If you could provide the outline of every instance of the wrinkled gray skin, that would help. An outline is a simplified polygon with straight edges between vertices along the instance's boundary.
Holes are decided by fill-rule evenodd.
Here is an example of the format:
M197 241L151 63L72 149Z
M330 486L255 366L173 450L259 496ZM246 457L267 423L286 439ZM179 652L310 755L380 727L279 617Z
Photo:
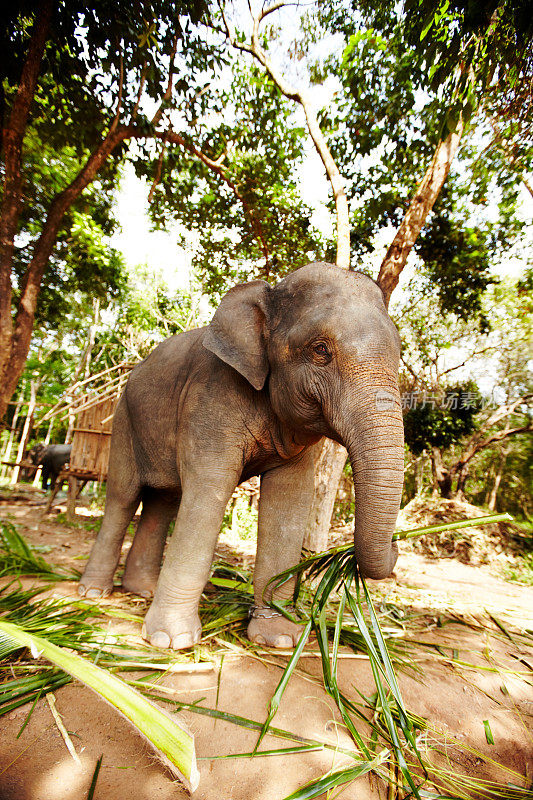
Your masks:
M398 334L386 311L381 290L369 277L317 262L292 273L273 288L260 280L237 286L224 297L210 325L163 341L132 373L116 411L113 426L105 517L80 584L80 594L95 598L110 593L125 531L141 499L143 504L141 519L125 565L123 588L153 599L143 627L143 636L154 645L179 649L198 643L201 631L197 605L208 577L226 505L238 483L254 475L261 475L258 546L253 588L257 607L270 597L269 579L299 560L313 486L314 466L323 435L347 446L353 469L356 502L355 551L362 574L372 578L386 578L394 568L398 552L391 541L400 502L403 479L403 429L397 379L400 346ZM295 645L301 629L281 617L259 618L251 619L247 635L254 641L279 648ZM178 514L162 568L161 563L166 532ZM274 592L277 599L291 596L291 583Z
M64 466L69 462L72 448L72 445L48 445L38 444L29 451L28 455L31 462L35 465L42 465L42 489L45 491L50 483L50 489L53 490L59 475Z

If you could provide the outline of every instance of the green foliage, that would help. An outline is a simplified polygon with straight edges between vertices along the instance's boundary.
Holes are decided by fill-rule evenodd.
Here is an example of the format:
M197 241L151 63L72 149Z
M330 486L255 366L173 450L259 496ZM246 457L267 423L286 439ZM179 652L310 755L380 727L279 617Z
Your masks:
M441 309L469 319L475 313L482 327L481 297L489 282L489 269L520 234L520 182L533 163L533 135L519 106L504 98L511 79L506 69L511 62L526 75L532 66L525 43L531 35L513 15L519 12L520 2L504 2L499 5L496 27L489 32L486 26L494 9L485 4L475 6L429 0L410 0L405 7L388 0L379 4L355 0L347 7L345 3L322 3L319 23L344 41L344 47L315 67L314 74L321 80L328 76L342 84L320 118L328 132L330 146L342 173L347 177L351 202L352 254L354 263L377 267L372 258L380 231L398 226L433 156L438 141L455 127L461 109L466 120L476 111L463 135L462 147L453 162L445 197L440 199L416 247L424 260L427 283L438 287ZM491 207L499 208L496 219ZM491 205L490 222L486 210Z
M505 566L502 571L502 575L506 580L526 585L533 586L533 538L530 539L523 553L514 557L513 562Z
M453 313L462 320L476 319L481 330L488 330L489 323L482 310L482 295L489 284L496 281L490 274L491 262L491 254L489 238L486 231L479 228L465 227L449 216L437 209L415 244L415 250L424 263L424 277L436 288L439 307L442 314Z
M246 496L240 495L229 503L224 516L222 527L222 532L226 532L242 540L247 540L251 538L256 538L257 534L258 512L250 506L249 500Z
M281 277L310 260L310 256L323 254L323 243L311 224L312 211L299 196L296 183L296 169L302 158L304 131L291 120L292 109L259 69L234 62L230 86L214 83L211 89L209 114L199 118L197 107L185 110L195 137L190 143L219 165L223 178L195 156L170 148L164 154L160 180L154 191L150 212L157 225L164 225L170 218L179 220L186 229L193 232L193 266L205 291L215 303L234 283L255 278ZM135 161L136 171L153 182L160 167L154 158Z
M109 237L116 227L112 214L115 184L118 179L116 165L112 162L102 174L99 181L91 184L66 212L56 239L56 244L42 279L35 321L39 327L55 330L70 313L72 304L79 305L81 299L90 305L94 297L106 302L119 295L124 283L124 269L120 254L109 245ZM88 155L88 151L80 153L71 144L54 147L45 132L34 126L26 131L22 177L32 201L23 205L20 221L20 228L15 251L13 305L17 304L26 271L33 255L33 244L41 234L53 199L76 177Z
M37 555L35 551L18 532L14 525L6 521L0 521L0 577L14 575L18 577L25 575L39 576L47 580L61 581L77 579L80 574L74 571L65 571L51 567L42 556Z
M434 398L428 403L424 399L413 408L409 409L404 417L405 440L413 454L418 455L434 446L440 448L446 449L463 437L472 433L475 428L475 418L481 403L481 398L477 387L472 380L465 384L447 387L441 398Z
M461 0L407 0L405 7L405 24L408 41L422 54L432 87L444 86L452 103L446 121L449 128L453 129L461 110L468 121L477 106L479 95L487 91L496 76L500 91L513 92L533 71L533 59L529 45L533 39L533 25L526 0L484 0L474 3Z

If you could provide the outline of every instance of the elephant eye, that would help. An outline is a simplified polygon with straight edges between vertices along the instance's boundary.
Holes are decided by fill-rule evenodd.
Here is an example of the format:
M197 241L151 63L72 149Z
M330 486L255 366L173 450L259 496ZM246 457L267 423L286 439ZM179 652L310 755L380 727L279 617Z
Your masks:
M318 355L322 357L330 357L330 352L327 346L324 342L317 342L313 347L314 352Z

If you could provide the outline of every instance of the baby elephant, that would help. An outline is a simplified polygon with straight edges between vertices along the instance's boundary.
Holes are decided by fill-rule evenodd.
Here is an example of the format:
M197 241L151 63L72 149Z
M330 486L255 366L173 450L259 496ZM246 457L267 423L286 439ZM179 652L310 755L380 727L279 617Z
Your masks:
M31 449L28 454L30 461L35 465L42 465L42 489L45 491L50 483L50 489L53 491L58 477L62 469L70 460L72 445L50 445L38 444Z
M324 263L312 263L292 273L274 287L258 280L236 286L225 295L210 325L167 339L133 370L114 416L105 516L79 587L79 594L96 598L110 594L126 528L142 500L141 518L124 568L124 589L153 599L143 626L143 636L156 647L188 648L200 640L199 601L210 572L215 547L227 503L238 483L258 474L261 480L257 556L254 577L255 602L247 632L250 640L273 647L294 646L302 629L265 607L271 596L269 579L298 561L314 486L314 466L324 435L347 447L353 469L356 502L355 551L361 573L374 579L389 576L398 556L392 540L403 484L403 429L397 377L400 347L398 334L386 310L381 290L371 278ZM293 586L286 584L275 592L276 599L290 598ZM162 567L161 562L168 527L176 521Z

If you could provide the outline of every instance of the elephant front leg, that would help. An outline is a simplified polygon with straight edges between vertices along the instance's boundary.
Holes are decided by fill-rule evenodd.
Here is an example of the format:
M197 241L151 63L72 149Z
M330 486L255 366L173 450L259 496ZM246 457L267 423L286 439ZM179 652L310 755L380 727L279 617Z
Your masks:
M216 543L222 523L225 509L238 480L238 474L226 475L218 485L206 485L207 469L200 476L185 483L174 531L168 546L152 603L145 618L142 631L142 636L153 645L165 648L182 649L190 647L199 642L201 637L201 625L198 612L198 607L202 592L208 580L213 559Z
M278 648L291 648L295 646L302 632L302 628L267 606L268 602L273 598L277 601L290 599L293 593L295 580L291 579L277 588L268 584L273 577L299 562L304 537L314 492L314 475L317 452L317 445L312 445L297 459L267 472L262 476L259 507L258 544L254 578L254 594L255 604L247 632L248 638L255 643Z

